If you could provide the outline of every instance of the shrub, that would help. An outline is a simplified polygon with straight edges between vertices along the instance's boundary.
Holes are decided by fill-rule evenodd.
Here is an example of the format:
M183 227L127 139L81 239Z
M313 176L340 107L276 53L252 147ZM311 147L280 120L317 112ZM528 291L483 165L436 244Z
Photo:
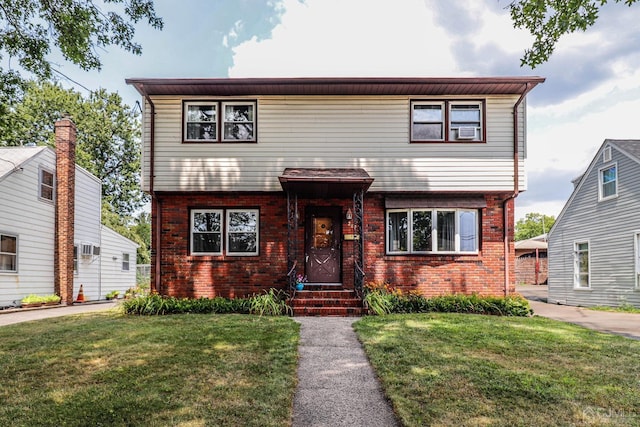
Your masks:
M220 297L208 298L184 298L168 297L155 294L148 294L127 299L122 302L121 308L125 314L140 315L159 315L189 313L198 314L213 314L236 313L246 314L250 312L249 299L235 298L232 299Z
M378 315L394 313L419 313L436 312L481 314L507 316L528 316L533 314L533 310L531 309L527 300L521 296L496 297L458 294L428 298L414 293L404 294L398 289L387 283L372 283L365 286L366 293L364 300L371 313Z
M272 316L289 315L293 313L291 308L287 303L288 294L282 291L271 288L263 294L255 295L249 299L249 312L253 314Z

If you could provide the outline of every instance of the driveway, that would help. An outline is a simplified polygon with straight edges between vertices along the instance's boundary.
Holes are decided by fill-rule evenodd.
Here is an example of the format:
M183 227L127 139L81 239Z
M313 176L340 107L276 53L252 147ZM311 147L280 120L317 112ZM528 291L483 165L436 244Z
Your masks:
M531 307L536 315L570 323L603 332L616 334L639 340L640 340L640 314L632 313L609 312L592 310L585 308L572 306L553 304L547 304L547 285L518 285L515 290L529 301Z
M60 306L48 308L20 309L4 310L0 311L0 326L35 320L92 312L112 309L116 307L117 302L101 302L99 303L92 303L76 304L68 306Z

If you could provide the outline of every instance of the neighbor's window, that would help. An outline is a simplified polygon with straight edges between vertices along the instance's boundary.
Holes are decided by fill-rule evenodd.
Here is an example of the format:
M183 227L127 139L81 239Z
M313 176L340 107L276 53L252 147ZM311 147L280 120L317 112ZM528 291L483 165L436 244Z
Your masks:
M195 255L220 255L224 254L236 256L249 256L258 254L259 240L259 211L255 209L222 209L210 210L198 209L191 211L191 252Z
M257 210L227 210L227 236L226 240L227 244L227 255L258 255L258 217L259 215Z
M411 141L450 142L479 141L483 140L483 118L484 102L480 101L411 101Z
M73 272L74 274L78 274L78 245L74 245L73 250Z
M223 210L191 210L191 252L196 254L208 255L206 254L217 255L222 254L222 220Z
M256 102L249 102L188 101L183 103L184 137L184 142L228 142L255 141L256 116Z
M477 210L453 209L394 209L387 211L387 253L392 254L425 253L476 253L479 247L478 214Z
M122 253L122 271L129 271L130 269L130 255L127 253Z
M254 133L255 121L255 103L244 103L234 102L232 103L223 103L223 141L255 141Z
M17 272L17 236L10 235L6 234L0 234L0 272Z
M636 287L640 288L640 232L639 232L635 234L635 265Z
M589 275L590 268L589 265L589 242L576 242L574 245L574 288L590 288Z
M612 165L607 167L600 170L600 200L616 197L617 195L617 165Z
M44 200L53 201L54 195L54 177L53 173L49 171L44 169L40 169L39 186L39 197Z

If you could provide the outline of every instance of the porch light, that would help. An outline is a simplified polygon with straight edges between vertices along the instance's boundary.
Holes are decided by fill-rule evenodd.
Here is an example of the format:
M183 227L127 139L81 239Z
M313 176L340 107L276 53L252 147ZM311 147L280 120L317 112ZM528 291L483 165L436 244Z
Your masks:
M345 215L346 220L350 221L352 220L353 216L352 212L350 208L349 207Z

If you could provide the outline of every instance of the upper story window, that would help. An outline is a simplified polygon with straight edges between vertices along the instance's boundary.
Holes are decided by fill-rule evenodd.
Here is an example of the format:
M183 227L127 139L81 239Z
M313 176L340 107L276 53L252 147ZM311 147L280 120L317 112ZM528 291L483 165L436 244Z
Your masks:
M617 197L617 165L614 164L601 169L600 168L599 175L599 200L605 200L611 198Z
M411 141L418 142L466 142L471 141L475 142L482 141L484 137L483 121L484 113L484 101L411 101L411 118L412 122L411 133Z
M183 108L184 133L183 138L185 142L256 142L255 132L256 124L255 116L257 103L240 101L234 102L202 101L184 101Z
M39 197L44 200L53 201L54 195L54 174L50 171L41 168L39 171Z
M0 234L0 272L17 272L17 236L5 234Z
M387 254L434 253L477 253L479 245L478 211L465 209L429 209L418 208L414 209L391 209L387 211Z

